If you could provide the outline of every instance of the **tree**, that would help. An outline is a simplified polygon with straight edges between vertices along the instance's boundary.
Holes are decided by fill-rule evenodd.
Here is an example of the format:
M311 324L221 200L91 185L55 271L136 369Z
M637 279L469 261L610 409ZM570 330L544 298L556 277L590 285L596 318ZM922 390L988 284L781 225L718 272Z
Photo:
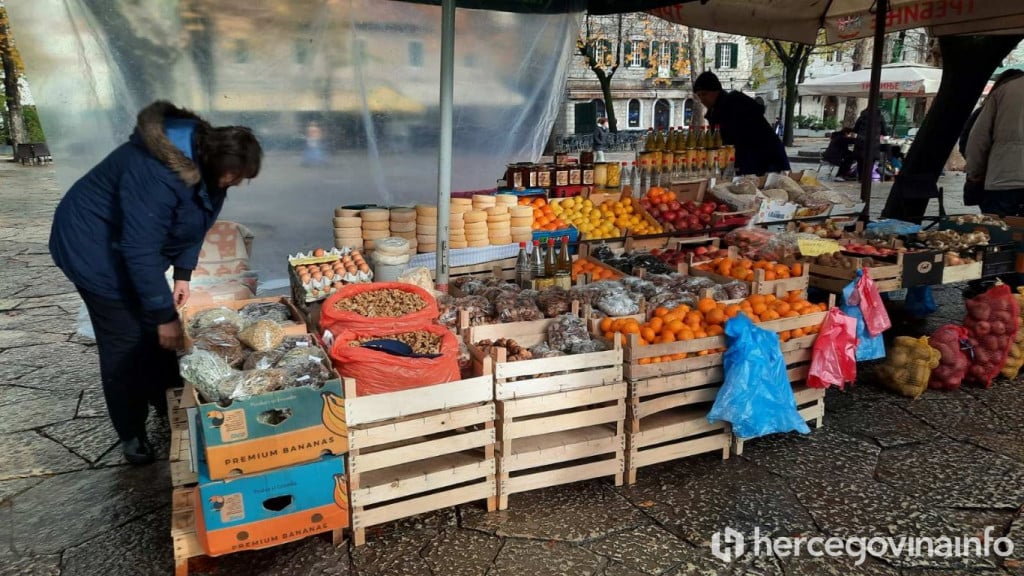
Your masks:
M783 119L784 127L783 141L786 146L793 146L793 127L794 113L798 96L798 84L801 78L805 74L808 61L814 50L814 46L805 44L785 42L774 40L754 40L755 44L759 45L765 53L770 53L778 59L783 69L785 92L784 104L785 106Z
M868 64L868 55L870 55L873 43L872 39L865 38L853 42L852 65L852 71L858 71L864 69ZM854 126L861 108L860 99L856 98L848 97L846 103L843 119L843 124L850 127Z
M939 39L943 72L942 81L931 106L909 151L885 205L882 216L919 222L926 210L930 198L938 196L937 181L965 123L995 70L1024 37L1024 36L947 36Z
M621 64L623 17L622 13L615 16L617 21L614 47L614 55L606 53L604 48L611 43L604 37L604 32L596 33L592 23L592 16L588 13L585 18L585 37L579 36L577 40L577 52L584 57L584 62L596 76L601 88L610 132L617 132L617 119L615 115L611 90L611 81Z
M24 70L24 65L18 52L10 29L8 16L5 8L0 5L0 59L2 63L4 78L4 90L6 109L4 117L11 141L15 145L26 142L26 133L21 103L19 81Z
M704 46L703 31L691 27L687 29L688 45L688 58L691 77L694 79L700 74L704 72ZM704 117L705 111L703 105L694 105L690 124L693 126L702 126L704 123Z

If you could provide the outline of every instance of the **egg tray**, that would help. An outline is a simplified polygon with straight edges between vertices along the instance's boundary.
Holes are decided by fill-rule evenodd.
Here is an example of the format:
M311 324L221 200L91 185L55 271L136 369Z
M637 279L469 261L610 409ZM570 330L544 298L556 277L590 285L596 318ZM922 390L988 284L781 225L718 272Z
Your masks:
M373 274L372 269L368 272L347 273L343 275L335 275L326 286L316 286L313 281L308 284L304 284L299 277L294 266L289 266L289 276L292 289L293 300L307 304L324 300L338 289L335 284L339 282L343 285L359 283L368 283L373 281ZM333 260L340 260L339 257ZM329 263L333 261L322 262Z

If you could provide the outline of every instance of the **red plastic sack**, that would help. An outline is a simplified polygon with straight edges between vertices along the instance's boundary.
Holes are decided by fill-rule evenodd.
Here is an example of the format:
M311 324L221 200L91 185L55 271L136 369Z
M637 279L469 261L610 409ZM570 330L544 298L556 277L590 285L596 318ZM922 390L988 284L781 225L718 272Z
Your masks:
M348 330L363 334L381 334L412 331L435 323L439 315L439 311L435 298L429 293L418 286L402 283L366 283L347 285L326 299L322 305L320 324L321 330L329 330L335 334ZM335 309L335 303L340 299L353 297L360 294L387 289L397 290L414 294L423 299L427 306L418 311L398 317L368 317L354 312Z
M841 311L837 306L830 310L823 323L813 348L812 361L807 379L807 386L813 388L825 388L836 386L842 389L847 382L856 381L857 320Z
M336 336L329 355L341 376L356 379L357 396L391 392L455 381L461 378L458 361L459 341L451 331L439 324L414 329L441 336L441 356L434 358L411 358L392 355L384 352L358 346L349 346L352 341L369 337L386 339L389 335L408 331L400 330L383 334L376 332L360 334L347 329Z
M932 370L928 384L929 389L942 390L952 390L959 389L966 374L971 364L970 358L964 349L969 347L969 331L962 326L950 324L938 328L929 340L930 346L941 353L940 365Z
M989 387L1006 362L1010 348L1018 330L1018 306L1007 285L1001 283L982 294L965 302L968 313L963 324L968 330L974 343L974 360L967 372L966 380Z
M879 292L869 274L869 272L859 276L851 303L859 306L864 317L865 325L870 335L875 337L891 328L891 322Z

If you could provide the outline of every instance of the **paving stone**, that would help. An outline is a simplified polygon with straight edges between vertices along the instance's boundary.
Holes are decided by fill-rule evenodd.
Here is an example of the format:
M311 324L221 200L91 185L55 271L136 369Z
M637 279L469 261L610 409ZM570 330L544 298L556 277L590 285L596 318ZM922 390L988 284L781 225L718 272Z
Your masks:
M268 549L231 554L216 558L204 558L194 562L189 576L215 576L234 575L257 576L347 576L351 570L347 544L343 543L338 547L334 547L329 536L319 535Z
M854 436L870 438L884 448L916 443L930 440L940 436L940 432L926 424L900 407L889 403L877 402L876 403L862 404L855 409L831 414L828 422L828 426Z
M12 531L15 543L20 549L44 554L55 553L92 540L105 533L169 505L170 497L169 469L165 461L153 465L84 470L54 476L34 486L14 499ZM168 521L141 523L133 528L126 529L123 538L139 538L148 530L159 530L162 539L169 544ZM95 556L95 548L91 546L88 555ZM115 539L123 536L115 533L109 536ZM137 547L131 547L133 551L145 552ZM97 575L103 571L85 572ZM116 546L111 550L121 550Z
M74 419L78 404L77 396L61 395L36 390L34 395L19 393L21 400L13 404L8 403L4 418L0 418L0 434L4 434L34 429Z
M641 572L611 559L605 566L603 572L603 576L646 576L645 572Z
M0 388L0 407L5 406L11 406L10 411L13 412L20 410L20 405L25 402L29 402L42 396L50 394L34 388L28 388L15 385L2 385ZM30 370L35 370L35 368L27 368Z
M672 532L695 546L708 546L712 535L726 527L745 533L752 533L755 527L765 534L791 534L814 529L813 519L806 513L783 479L744 459L732 458L727 461L710 461L694 458L666 464L677 468L700 470L686 481L665 481L660 469L654 474L640 476L636 485L624 491L629 500Z
M901 570L867 556L858 566L858 558L853 558L848 556L834 557L821 556L813 557L804 549L800 555L781 558L779 560L783 567L787 576L901 576ZM823 535L817 536L828 537Z
M37 297L25 298L22 304L18 308L19 311L37 308L44 308L55 307L61 310L66 314L76 314L83 303L80 297L76 292L69 292L50 295L41 295Z
M907 409L946 435L954 439L972 443L1006 456L1020 462L1024 462L1024 442L1019 441L1024 434L1020 426L1020 418L1008 420L1003 418L988 405L970 394L963 394L953 403L925 401L912 404Z
M0 559L0 576L61 576L61 558L59 554L43 556L10 556Z
M645 516L631 505L604 480L587 481L511 495L509 509L501 512L488 513L480 508L467 508L463 510L461 526L503 536L577 542L589 540L647 523Z
M91 539L68 549L63 553L64 569L61 576L87 576L103 574L130 574L147 575L172 574L174 568L172 542L169 536L170 514L169 505L158 510L141 515L117 527L109 527L103 532L96 532Z
M48 254L24 254L16 256L12 259L29 267L41 267L53 269L54 265L53 258Z
M112 424L107 417L99 418L79 418L44 428L41 432L91 463L95 463L118 443L118 438Z
M40 368L53 365L59 360L62 363L77 360L73 355L87 353L95 355L95 348L90 348L80 345L66 342L21 347L0 351L0 365L11 363L21 365L32 366Z
M108 414L104 396L102 390L98 386L86 389L82 391L76 416L80 418L97 417L106 417Z
M399 530L369 537L363 546L351 548L352 566L360 576L432 576L429 566L421 553L438 534L434 530Z
M59 444L34 432L21 432L0 435L0 454L4 454L0 461L0 480L36 476L80 470L88 466L86 462Z
M925 505L955 508L1004 509L1016 510L1024 500L1024 465L1003 456L972 446L947 440L923 445L904 447L883 452L879 459L876 478L913 497Z
M1003 424L1009 427L1024 431L1024 419L1020 418L1024 411L1024 380L1020 379L1009 381L998 380L990 389L970 388L966 389L966 393L977 399L998 416Z
M502 545L501 539L478 531L454 528L446 528L427 547L424 557L429 568L436 574L443 574L447 576L475 576L486 573Z
M73 394L77 397L79 391L98 388L102 383L99 365L98 355L90 353L78 353L65 356L19 379L17 384L21 386Z
M167 459L170 445L170 431L166 420L158 417L155 410L151 408L149 417L147 421L147 436L158 460ZM119 445L115 445L112 449L102 456L94 465L98 467L121 466L129 464L124 457Z
M42 333L33 331L11 330L0 330L0 349L5 349L32 346L40 344L59 342L66 341L66 337L59 334Z
M567 575L582 576L601 574L607 560L592 552L565 542L523 539L508 539L498 554L493 567L488 573L489 576L563 576Z
M659 574L680 563L692 551L692 547L661 527L653 525L646 525L612 535L584 546L590 550L618 562L630 568L649 574Z
M12 310L16 308L21 304L23 300L19 298L0 298L0 312Z
M23 364L7 363L0 363L0 385L5 384L11 384L16 382L21 377L37 369L35 366L28 366Z
M23 478L0 481L0 505L22 492L30 488L45 479L42 477L34 477L32 478Z
M19 298L27 298L53 296L58 296L73 293L77 293L74 285L61 274L54 275L51 270L47 270L46 281L34 283L13 295Z
M745 443L743 457L774 473L785 477L800 476L832 477L838 475L848 478L871 478L880 449L873 445L826 426L807 435L793 434L779 434L755 439Z
M77 318L58 307L45 307L43 308L32 308L24 310L14 310L0 315L0 330L15 330L32 331L66 335L71 336L77 329Z

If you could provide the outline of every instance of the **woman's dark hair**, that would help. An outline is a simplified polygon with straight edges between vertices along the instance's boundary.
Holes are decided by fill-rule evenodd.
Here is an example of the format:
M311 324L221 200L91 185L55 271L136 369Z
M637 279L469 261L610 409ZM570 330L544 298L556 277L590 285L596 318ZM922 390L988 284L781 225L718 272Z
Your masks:
M260 172L263 153L261 145L250 128L242 126L208 127L200 126L197 130L199 161L203 171L204 178L216 180L229 173L236 174L241 178L248 179L255 178Z

